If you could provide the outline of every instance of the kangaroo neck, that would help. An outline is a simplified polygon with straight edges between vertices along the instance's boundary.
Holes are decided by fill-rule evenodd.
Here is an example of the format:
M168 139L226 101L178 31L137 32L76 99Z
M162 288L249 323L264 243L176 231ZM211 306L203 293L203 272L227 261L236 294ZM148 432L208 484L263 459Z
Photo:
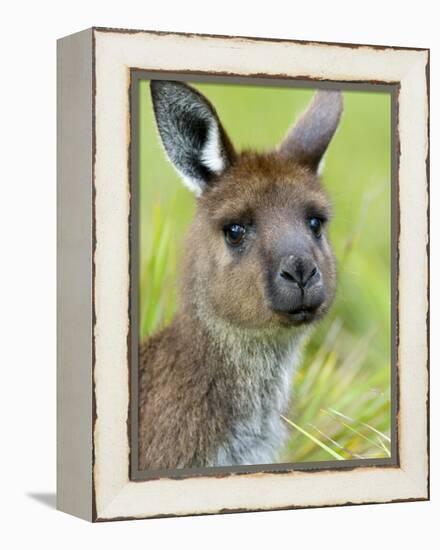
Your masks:
M258 379L257 373L261 369L264 379L271 373L275 375L283 365L295 364L308 330L304 328L288 328L283 329L244 327L235 325L217 317L214 313L199 304L192 304L184 309L179 316L185 330L187 345L193 347L197 347L203 363L210 360L215 366L215 373L223 372L228 375L234 370L236 376L251 376ZM210 366L204 364L203 369Z

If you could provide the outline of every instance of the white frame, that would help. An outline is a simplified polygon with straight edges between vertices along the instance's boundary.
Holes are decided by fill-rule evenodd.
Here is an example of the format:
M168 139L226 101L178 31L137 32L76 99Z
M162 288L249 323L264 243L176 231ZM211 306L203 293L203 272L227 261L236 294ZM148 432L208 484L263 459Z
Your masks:
M427 50L314 43L101 29L96 28L62 39L59 43L59 94L60 102L59 203L60 223L64 224L60 233L59 326L59 508L94 521L249 510L263 510L428 499L429 493L428 423L427 405L429 393L427 333L428 299L428 82L429 54ZM359 467L351 470L293 471L282 473L253 473L220 477L200 476L177 480L166 478L138 481L129 480L130 447L127 427L129 399L129 226L130 204L129 181L129 100L130 68L154 71L261 75L346 81L399 83L398 115L399 165L399 306L398 467ZM67 250L75 260L76 272L71 274ZM77 224L85 220L87 230L78 235ZM63 222L65 209L78 214ZM80 248L71 242L80 237Z

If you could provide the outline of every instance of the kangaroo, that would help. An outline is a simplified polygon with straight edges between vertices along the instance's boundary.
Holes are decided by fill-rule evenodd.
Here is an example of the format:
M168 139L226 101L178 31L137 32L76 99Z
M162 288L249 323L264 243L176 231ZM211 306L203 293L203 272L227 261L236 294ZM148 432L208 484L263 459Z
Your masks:
M294 370L300 360L301 347L311 326L325 315L333 301L336 285L336 267L327 229L330 213L329 200L320 182L319 166L339 123L342 111L342 94L337 91L318 91L308 108L277 148L264 154L252 151L236 152L212 104L197 90L181 82L151 81L152 102L158 130L165 152L187 186L197 197L194 219L187 233L181 278L179 306L172 323L142 343L139 352L139 469L185 468L276 463L288 433L281 416L288 408Z

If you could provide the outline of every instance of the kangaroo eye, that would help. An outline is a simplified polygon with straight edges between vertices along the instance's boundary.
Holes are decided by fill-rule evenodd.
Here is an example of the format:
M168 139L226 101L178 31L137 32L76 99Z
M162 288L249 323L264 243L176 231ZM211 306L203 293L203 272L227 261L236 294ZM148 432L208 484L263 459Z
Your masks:
M238 246L243 241L246 231L245 227L239 224L231 224L224 227L224 231L226 240L231 246Z
M318 218L314 217L309 219L309 226L312 231L317 238L321 237L322 231L322 222L323 221Z

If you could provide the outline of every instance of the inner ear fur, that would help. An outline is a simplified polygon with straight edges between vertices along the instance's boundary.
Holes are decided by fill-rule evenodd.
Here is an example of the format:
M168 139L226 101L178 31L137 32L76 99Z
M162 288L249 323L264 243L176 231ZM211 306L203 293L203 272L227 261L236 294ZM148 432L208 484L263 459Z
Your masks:
M234 149L221 123L214 107L200 92L182 82L174 81L153 80L150 84L154 112L158 129L164 148L169 159L180 174L184 182L196 195L200 195L216 178L229 168L235 157Z

